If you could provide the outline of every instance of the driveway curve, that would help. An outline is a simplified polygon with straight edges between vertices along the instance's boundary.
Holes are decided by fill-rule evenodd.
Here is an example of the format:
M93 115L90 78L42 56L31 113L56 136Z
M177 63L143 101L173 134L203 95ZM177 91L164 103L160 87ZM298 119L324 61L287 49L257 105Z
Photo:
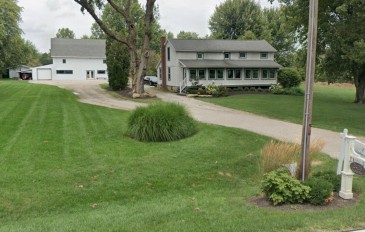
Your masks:
M176 95L172 93L156 91L152 88L148 90L164 101L175 102L179 103L187 107L187 108L195 119L202 122L247 130L252 132L270 137L283 141L301 144L302 125L269 118L241 111L220 106L190 98ZM118 99L110 95L103 89L101 89L99 85L106 82L102 81L32 81L30 83L46 84L53 85L70 90L80 97L81 102L119 109L130 110L146 104L131 101ZM319 139L325 142L323 152L334 158L339 157L340 145L341 141L339 132L334 132L322 129L312 128L311 140ZM365 140L363 137L359 139Z

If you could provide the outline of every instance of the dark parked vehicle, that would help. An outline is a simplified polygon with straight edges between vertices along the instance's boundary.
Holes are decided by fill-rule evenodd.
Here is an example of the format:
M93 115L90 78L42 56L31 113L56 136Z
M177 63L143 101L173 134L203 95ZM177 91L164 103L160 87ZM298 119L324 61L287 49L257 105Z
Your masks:
M151 86L157 86L158 78L155 76L145 76L144 78L144 82L145 84L149 84Z

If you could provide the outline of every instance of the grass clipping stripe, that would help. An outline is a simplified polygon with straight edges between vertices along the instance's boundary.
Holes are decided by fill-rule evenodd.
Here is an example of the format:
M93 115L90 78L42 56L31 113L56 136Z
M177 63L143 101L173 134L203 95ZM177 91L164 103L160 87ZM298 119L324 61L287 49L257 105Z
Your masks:
M191 117L187 111L183 106L173 103L156 103L146 107L140 107L133 111L128 122L128 134L130 137L140 141L160 142L167 141L172 141L182 139L191 136L197 132L196 122Z

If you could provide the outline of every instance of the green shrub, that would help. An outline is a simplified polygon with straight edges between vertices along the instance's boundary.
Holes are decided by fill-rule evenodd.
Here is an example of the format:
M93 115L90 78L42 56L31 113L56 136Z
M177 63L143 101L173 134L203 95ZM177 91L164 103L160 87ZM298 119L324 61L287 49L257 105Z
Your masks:
M302 96L304 95L304 93L302 89L298 87L294 87L290 88L284 89L283 94L287 95Z
M228 89L224 86L215 86L214 83L212 87L212 85L209 85L205 88L207 89L207 93L210 94L214 97L218 97L227 96L228 94L227 95Z
M189 88L187 91L188 94L197 94L198 90L195 88Z
M283 87L284 88L298 87L301 81L301 80L299 72L296 69L292 68L281 68L278 72L278 81Z
M337 192L340 190L341 184L341 176L336 174L334 171L320 171L313 174L313 177L318 178L319 178L323 179L332 184L333 188L332 191Z
M186 110L183 106L173 103L158 103L145 107L140 107L133 111L128 121L128 135L133 138L140 141L151 141L155 142L164 141L170 141L182 139L190 136L196 133L197 129L195 121L191 118Z
M214 82L213 83L206 86L206 93L212 95L214 95L218 93L218 86L215 85Z
M197 93L201 95L205 95L207 93L205 89L203 88L199 88L197 92Z
M321 178L315 177L311 177L303 184L311 188L309 195L311 195L310 196L308 200L311 204L316 205L323 205L327 203L327 199L331 197L334 186L329 182Z
M309 199L310 187L306 186L302 184L296 179L291 176L287 168L280 168L276 170L265 174L262 183L262 189L265 194L270 201L275 205L289 203L302 203Z
M244 91L249 91L249 87L245 86L247 87L244 87Z
M270 92L274 94L283 94L284 92L284 90L282 86L278 83L277 84L271 85L269 89Z
M256 88L254 87L250 87L249 90L253 92L257 91L256 90Z

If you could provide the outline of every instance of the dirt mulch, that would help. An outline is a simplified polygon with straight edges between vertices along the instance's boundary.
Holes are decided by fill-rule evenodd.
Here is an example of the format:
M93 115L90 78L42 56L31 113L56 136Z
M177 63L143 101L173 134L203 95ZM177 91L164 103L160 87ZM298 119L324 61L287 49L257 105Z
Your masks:
M275 206L270 202L266 199L266 197L262 195L262 196L251 198L246 201L249 205L252 205L263 208L267 208L282 211L309 211L324 210L335 209L339 208L352 207L356 205L360 200L360 196L358 193L354 193L354 195L353 199L349 200L342 199L342 198L337 195L339 194L335 192L334 199L330 204L322 206L316 206L309 204L287 204Z

